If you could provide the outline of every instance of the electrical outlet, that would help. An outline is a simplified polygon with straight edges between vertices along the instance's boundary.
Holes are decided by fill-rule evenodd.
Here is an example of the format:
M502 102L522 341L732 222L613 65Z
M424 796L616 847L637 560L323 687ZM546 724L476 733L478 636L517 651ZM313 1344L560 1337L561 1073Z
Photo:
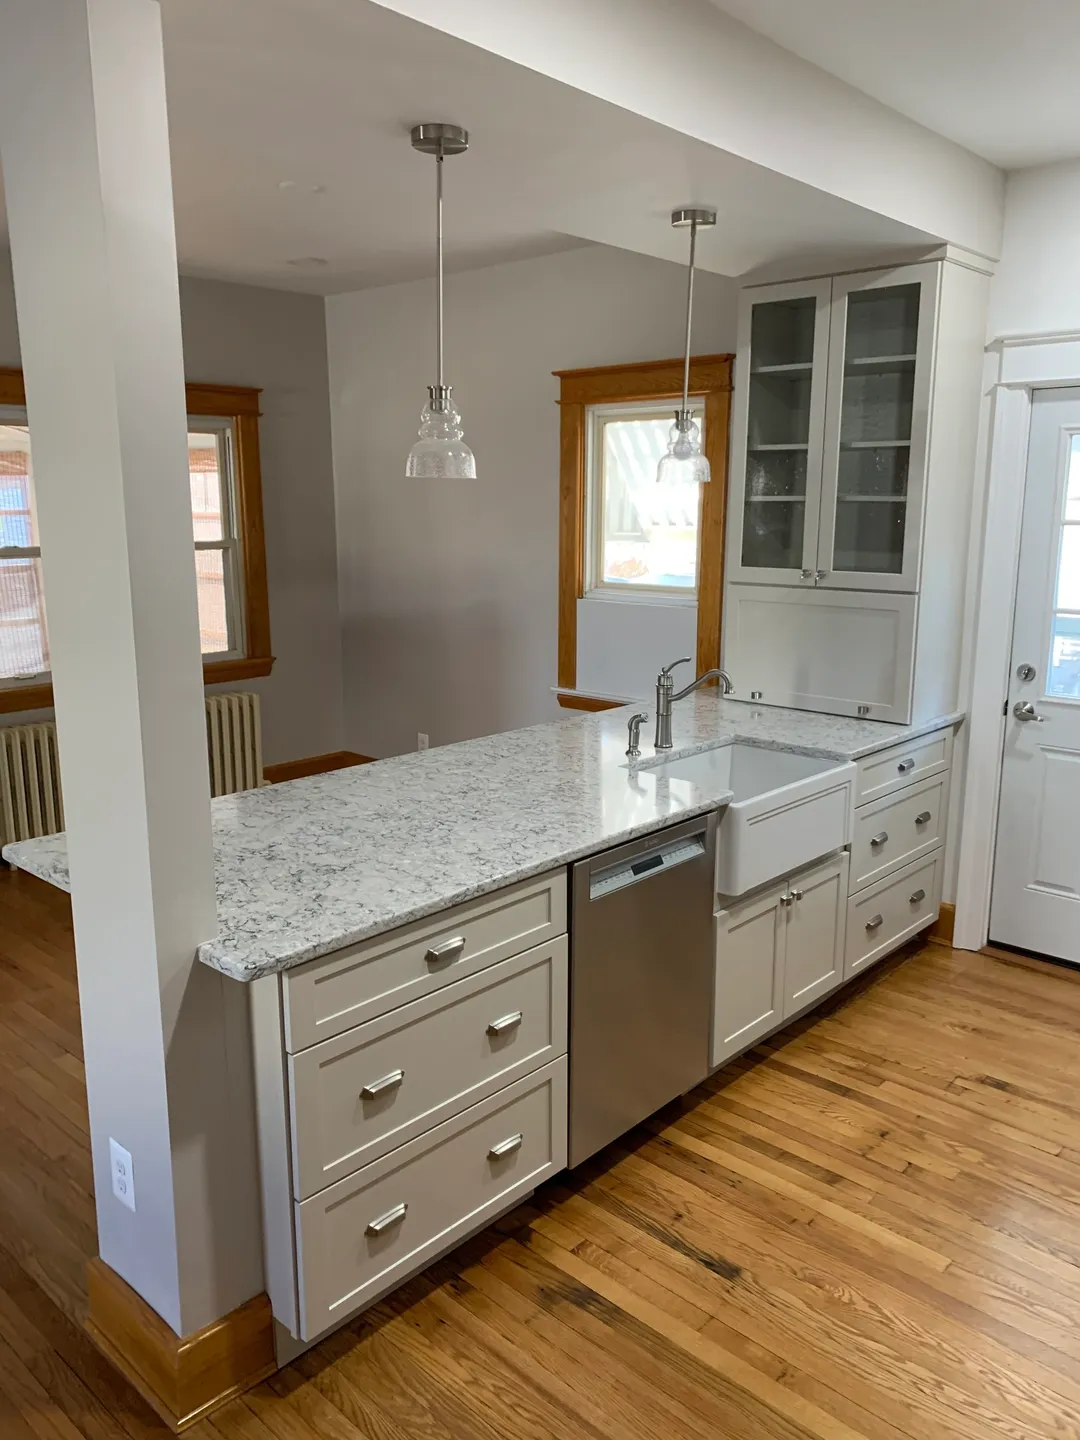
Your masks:
M423 732L417 732L417 751L426 751L429 747L429 735Z
M132 1211L136 1210L132 1155L111 1137L109 1141L112 1185L114 1196Z

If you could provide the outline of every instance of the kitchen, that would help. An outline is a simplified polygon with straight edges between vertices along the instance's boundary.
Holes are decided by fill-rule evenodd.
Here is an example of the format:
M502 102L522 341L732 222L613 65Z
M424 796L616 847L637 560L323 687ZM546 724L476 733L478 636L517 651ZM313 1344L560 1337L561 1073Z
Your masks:
M512 56L374 5L322 31L283 5L274 36L315 106L335 34L343 67L368 50L448 73L479 119L468 138L417 111L371 127L370 185L410 199L391 227L408 261L337 259L295 208L281 283L325 317L327 452L311 452L333 558L292 583L284 496L301 492L274 454L299 375L260 392L257 354L244 376L188 360L197 321L234 282L188 250L182 360L168 209L162 94L127 97L120 30L94 30L89 97L78 44L41 64L72 79L68 114L0 118L20 333L0 417L19 447L32 424L42 541L7 559L45 563L67 830L6 845L15 910L45 913L37 881L73 894L99 1249L90 1270L88 1332L170 1424L195 1424L253 1383L247 1414L303 1375L309 1404L322 1362L390 1315L404 1326L421 1289L504 1236L617 1308L638 1315L666 1289L634 1290L616 1235L567 1237L596 1201L627 1204L628 1175L663 1193L660 1243L728 1285L747 1268L727 1254L712 1167L743 1166L831 1224L850 1197L848 1230L941 1276L962 1205L934 1187L964 1176L988 1208L994 1149L958 1155L957 1110L943 1139L927 1139L915 1081L922 1065L949 1104L984 1080L998 1140L1016 1104L1017 1060L979 1034L929 1057L896 1017L1001 983L1011 964L980 956L990 912L999 765L1059 714L1039 674L1000 694L1012 618L993 610L980 545L1007 532L1008 475L995 473L986 392L1000 384L984 351L995 303L999 170L868 101L865 120L902 153L924 146L926 191L873 207L870 183L817 195L812 157L799 176L770 174L763 134L756 162L621 112L612 88L592 97ZM250 567L251 430L263 429L270 627L248 606L215 622L234 681L193 652L188 498L183 484L149 504L134 476L162 465L186 378L191 475L235 472L237 532L196 533L197 547ZM735 1373L780 1427L904 1430L884 1390L845 1410L833 1369L771 1374L759 1297L728 1336L728 1303L688 1282L670 1319L711 1335L710 1369ZM261 694L273 784L207 795L204 683ZM885 1108L855 1163L776 1147L792 1056L845 1104ZM34 167L45 152L93 217L85 176L109 194L100 272L74 240L61 264ZM641 538L620 499L648 488L664 443L705 476ZM332 208L335 190L297 158L270 161L250 206ZM70 449L86 409L48 338L61 311L116 319L71 327L81 386L94 377L95 449ZM225 1332L239 1337L229 1384L191 1386L182 1356ZM1050 997L1070 1012L1068 971L1029 971L1047 1055L1065 1055ZM903 1209L919 1208L915 1171L934 1177L924 1228L883 1223L894 1183L864 1169L865 1150L904 1179ZM656 1171L671 1145L699 1158L704 1198L684 1208ZM128 173L60 144L92 115L133 167ZM69 481L88 455L127 532L110 532ZM529 97L546 97L557 182L524 146ZM92 612L97 659L132 703L102 715L100 677L79 661ZM157 141L133 159L114 123L149 103ZM802 65L708 19L701 44L744 43L761 64ZM620 183L594 205L595 177L649 153L643 189ZM877 1036L887 1002L895 1030L873 1070L846 1016ZM185 88L170 81L180 200L185 196ZM140 1330L171 1360L171 1401L139 1358ZM665 524L697 555L654 562L647 547ZM431 285L432 172L439 174L438 291ZM139 266L138 304L114 281L118 255ZM536 192L497 206L525 158ZM317 592L323 625L278 623ZM737 1099L754 1075L772 1091L752 1116ZM163 13L192 46L199 7ZM154 26L125 37L154 71ZM1068 778L1038 824L1055 834ZM426 473L433 446L463 473ZM992 1033L1009 1011L974 1002ZM990 753L993 787L970 782ZM1041 1365L1036 1415L1054 1387ZM205 482L201 525L218 523Z

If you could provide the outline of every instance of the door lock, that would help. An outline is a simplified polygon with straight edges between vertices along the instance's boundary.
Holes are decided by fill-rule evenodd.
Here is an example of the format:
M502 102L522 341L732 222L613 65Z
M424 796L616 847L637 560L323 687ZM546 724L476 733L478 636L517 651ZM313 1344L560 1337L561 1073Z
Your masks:
M1034 680L1037 674L1036 667L1028 663L1024 663L1017 666L1016 675L1019 680L1026 683Z
M1013 708L1013 713L1017 720L1024 722L1031 722L1044 723L1045 717L1037 713L1032 703L1028 701L1018 701Z

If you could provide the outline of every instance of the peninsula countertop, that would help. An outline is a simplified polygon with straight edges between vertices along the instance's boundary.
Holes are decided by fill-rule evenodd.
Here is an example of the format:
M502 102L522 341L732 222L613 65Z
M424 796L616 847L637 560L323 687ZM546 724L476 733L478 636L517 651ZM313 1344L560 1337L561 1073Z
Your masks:
M673 707L673 749L656 755L643 727L641 759L630 768L624 756L630 707L594 714L572 714L561 720L216 799L212 803L219 934L199 947L199 960L236 980L249 981L286 969L486 893L727 803L732 795L717 782L696 784L650 771L656 763L735 742L851 761L963 720L960 712L908 727L786 709L699 693ZM61 888L70 889L65 835L8 844L2 854L11 864Z

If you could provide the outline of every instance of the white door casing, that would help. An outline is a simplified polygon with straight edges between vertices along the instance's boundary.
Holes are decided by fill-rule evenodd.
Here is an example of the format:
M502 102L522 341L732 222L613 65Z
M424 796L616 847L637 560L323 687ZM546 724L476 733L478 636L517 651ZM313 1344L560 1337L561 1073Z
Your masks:
M1080 963L1080 389L1045 389L1033 396L1012 648L1009 672L996 851L990 915L990 939ZM1018 718L1016 706L1029 706L1033 718ZM1059 639L1054 642L1055 614Z

